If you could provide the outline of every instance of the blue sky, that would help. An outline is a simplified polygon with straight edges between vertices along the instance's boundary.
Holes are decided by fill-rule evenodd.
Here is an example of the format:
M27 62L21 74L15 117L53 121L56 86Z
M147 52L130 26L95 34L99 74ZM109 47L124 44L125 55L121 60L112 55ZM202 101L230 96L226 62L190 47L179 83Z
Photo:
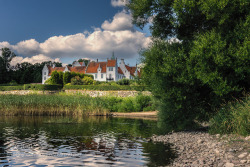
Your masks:
M148 46L150 40L148 36L150 36L148 29L144 30L140 30L132 25L130 13L124 10L124 3L120 0L32 0L0 0L0 47L9 47L19 56L13 60L13 64L26 61L32 63L50 60L60 61L67 64L79 58L102 59L106 59L114 51L118 59L123 58L129 63L134 65L138 59L138 51L142 48Z

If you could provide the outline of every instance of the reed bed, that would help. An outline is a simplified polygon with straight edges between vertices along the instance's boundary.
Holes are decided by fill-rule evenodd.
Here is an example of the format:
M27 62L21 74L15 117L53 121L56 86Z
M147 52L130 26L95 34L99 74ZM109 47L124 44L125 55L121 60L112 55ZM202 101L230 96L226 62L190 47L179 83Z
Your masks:
M70 116L93 115L107 115L111 112L128 112L141 111L145 109L152 109L152 102L150 97L140 95L136 97L118 98L120 97L93 97L81 95L69 95L62 93L50 95L40 94L16 95L7 94L9 95L2 95L0 99L0 115L19 116Z
M214 133L212 134L218 133L222 134L227 133L232 133L247 136L250 134L250 96L248 95L245 99L241 100L237 100L233 102L231 102L223 106L222 107L218 112L211 120L211 124L210 133Z
M72 96L62 95L45 95L31 94L29 95L3 95L0 100L0 115L21 115L26 116L24 115L41 116L65 116L63 115L77 116L91 113L97 115L105 115L109 113L102 105L102 100L99 98L92 98L88 96L82 96L76 95Z

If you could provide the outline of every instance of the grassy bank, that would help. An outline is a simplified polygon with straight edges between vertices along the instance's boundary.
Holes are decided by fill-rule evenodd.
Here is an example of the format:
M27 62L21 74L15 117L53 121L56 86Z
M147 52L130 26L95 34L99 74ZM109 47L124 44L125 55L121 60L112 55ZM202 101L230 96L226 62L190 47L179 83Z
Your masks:
M68 95L61 93L62 94L46 95L33 94L22 96L24 95L2 95L0 102L0 115L29 115L52 116L59 116L63 115L78 116L86 114L97 115L104 115L110 112L134 112L154 110L155 108L151 97L147 96L139 95L135 97L128 97L124 98L114 97L94 97L79 95Z
M250 118L250 100L249 96L244 99L240 101L237 101L229 103L223 106L213 118L211 121L210 133L214 134L217 133L223 134L230 133L246 136L250 134L250 122L249 124Z

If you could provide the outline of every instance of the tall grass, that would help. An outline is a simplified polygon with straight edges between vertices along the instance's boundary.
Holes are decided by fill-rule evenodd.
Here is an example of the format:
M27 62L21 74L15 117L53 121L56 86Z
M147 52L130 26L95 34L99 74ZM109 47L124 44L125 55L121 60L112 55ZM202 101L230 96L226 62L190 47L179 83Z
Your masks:
M223 134L228 133L232 133L246 136L250 134L250 122L249 124L250 118L250 100L249 96L243 100L229 103L221 108L217 114L211 119L211 122L210 133L218 133Z
M79 95L68 95L61 93L59 94L48 95L40 94L18 95L2 95L0 99L0 115L18 115L49 116L62 116L66 115L73 116L78 116L87 114L92 115L105 115L111 112L122 112L137 111L142 110L148 106L152 106L152 102L150 100L151 97L145 97L141 95L134 97L121 98L117 97L94 97ZM128 110L127 106L132 106ZM139 99L147 99L145 100L137 100Z

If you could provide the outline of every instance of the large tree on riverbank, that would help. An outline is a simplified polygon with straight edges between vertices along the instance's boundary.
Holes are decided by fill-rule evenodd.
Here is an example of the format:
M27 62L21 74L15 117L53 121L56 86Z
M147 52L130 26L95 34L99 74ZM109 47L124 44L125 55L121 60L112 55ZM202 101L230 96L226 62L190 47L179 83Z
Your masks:
M194 120L208 120L213 113L224 103L235 97L239 97L245 92L249 92L250 71L249 68L250 64L249 49L250 19L249 10L250 6L248 0L182 0L178 1L166 0L130 0L128 6L132 13L133 19L133 23L140 27L144 27L150 20L152 34L155 40L150 47L141 53L143 63L145 63L143 74L144 81L148 84L152 92L158 100L161 112L160 117L163 123L167 123L174 128L182 128L192 124ZM178 38L181 42L170 42L169 38Z

